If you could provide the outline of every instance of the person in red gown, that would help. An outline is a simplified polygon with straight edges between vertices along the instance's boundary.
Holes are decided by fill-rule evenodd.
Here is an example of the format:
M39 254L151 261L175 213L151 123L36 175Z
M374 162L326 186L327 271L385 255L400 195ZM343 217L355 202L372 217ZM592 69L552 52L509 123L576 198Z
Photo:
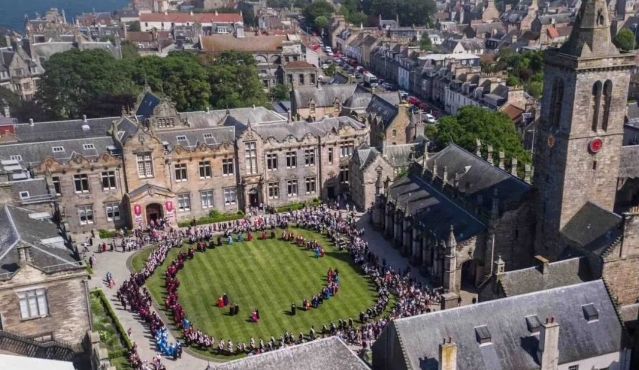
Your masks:
M221 308L222 307L224 307L224 302L222 297L220 296L218 299L217 306Z

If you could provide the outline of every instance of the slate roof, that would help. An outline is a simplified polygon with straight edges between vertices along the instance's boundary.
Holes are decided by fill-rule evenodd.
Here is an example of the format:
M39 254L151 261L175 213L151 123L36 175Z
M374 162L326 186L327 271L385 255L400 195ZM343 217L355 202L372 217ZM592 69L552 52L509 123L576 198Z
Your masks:
M30 255L34 266L49 272L71 270L84 268L83 264L75 259L71 250L67 248L59 233L57 226L52 223L31 218L29 210L5 204L0 209L0 279L7 278L19 269L19 253L17 249L20 245L29 246Z
M356 164L358 165L360 169L364 169L374 161L380 153L376 148L365 145L356 150L357 155L353 157Z
M336 337L329 337L282 349L248 357L241 359L221 364L210 366L216 370L269 370L292 369L317 370L369 370L370 368L349 349L346 344Z
M192 112L179 113L180 119L186 119L189 123L191 128L204 128L224 125L227 117L231 117L242 124L247 125L249 121L253 124L266 124L286 122L288 118L275 112L260 106L254 107L238 108L223 110Z
M388 127L396 117L398 113L398 106L390 102L379 95L375 94L372 98L371 101L366 109L366 112L377 117L381 118L384 124L384 127Z
M315 86L302 86L298 87L293 90L293 97L298 108L308 108L311 100L315 102L316 107L325 107L332 106L338 98L340 102L344 102L355 93L358 86L357 84L332 84L330 85L324 85L319 88Z
M215 146L226 142L233 143L235 138L235 129L227 127L217 127L215 128L182 130L166 131L159 131L155 133L163 142L167 142L172 147L179 145L184 148L191 150L203 143L208 145Z
M501 204L521 200L531 189L531 185L490 163L478 156L469 152L455 144L451 144L444 149L430 157L427 162L427 168L432 171L435 163L437 164L437 175L442 179L445 166L448 174L448 182L453 183L455 174L459 174L458 185L459 190L476 199L480 195L482 195L485 207L491 207L494 190L498 189L498 194ZM493 157L498 162L498 153L494 152Z
M357 130L363 130L366 125L349 117L342 117L335 117L325 118L318 121L310 122L305 121L264 125L252 125L253 130L264 139L272 137L281 142L290 136L301 141L305 135L310 135L314 137L325 136L330 132L336 132L340 127L349 126Z
M411 154L415 157L422 155L418 151L418 144L397 144L395 145L387 145L384 149L384 156L391 165L396 168L399 167L404 167L409 165L411 161Z
M597 254L603 253L608 246L621 234L619 229L622 223L622 217L617 214L606 210L591 202L587 202L571 219L561 230L562 235L583 248Z
M439 361L439 345L443 338L452 337L452 341L457 344L457 369L462 370L531 370L540 368L536 355L540 336L531 334L528 328L526 318L534 315L541 323L548 317L554 317L559 325L559 365L619 351L627 347L626 336L614 306L602 281L598 280L584 283L470 305L392 321L384 331L397 330L399 344L407 362L414 369L437 370ZM491 333L491 343L479 345L474 328L485 326ZM599 313L598 320L589 322L585 319L582 306L592 303Z
M341 106L353 109L360 108L366 108L370 102L372 98L372 94L368 93L355 93L345 100Z
M88 159L96 159L103 153L109 150L114 144L111 137L92 137L84 139L60 140L43 142L29 143L23 143L0 145L0 158L10 160L11 156L20 155L22 159L19 161L26 165L30 164L35 165L39 164L49 156L59 162L66 162L72 159L74 154L78 154ZM63 151L53 150L54 147L62 147Z
M546 275L542 273L541 266L532 267L518 270L508 271L498 277L499 282L508 297L514 296L576 284L592 280L593 277L589 267L588 262L584 257L580 257L548 263Z
M85 121L81 119L75 120L41 122L37 122L33 124L21 124L15 125L15 131L16 137L19 142L41 142L55 140L63 140L85 138L94 138L108 136L107 132L113 121L120 120L120 117L106 117L104 118L92 118Z
M138 106L136 113L137 116L141 116L145 118L148 118L152 116L154 111L155 107L161 103L161 98L149 91L143 92L143 96Z
M621 149L620 164L618 176L620 178L635 178L639 177L639 145L633 145L631 146L623 146Z
M484 224L472 215L451 201L444 195L423 180L411 174L394 182L389 189L390 196L397 205L407 210L407 214L412 214L415 220L423 224L423 228L432 231L438 238L445 239L450 233L450 226L453 225L457 242L464 241L481 232L485 229Z
M11 182L11 189L14 200L20 200L20 192L28 192L28 198L22 200L26 202L49 201L51 200L51 195L49 191L46 179L42 178L37 178L21 181Z

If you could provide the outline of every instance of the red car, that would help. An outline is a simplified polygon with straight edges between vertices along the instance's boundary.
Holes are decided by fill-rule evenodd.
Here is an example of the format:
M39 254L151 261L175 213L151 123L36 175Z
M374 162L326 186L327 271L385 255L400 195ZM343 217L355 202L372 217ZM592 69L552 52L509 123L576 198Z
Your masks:
M416 103L420 101L415 97L414 96L410 96L407 98L407 102L412 105L416 104Z
M418 105L420 110L425 111L429 109L429 106L425 103L421 103Z

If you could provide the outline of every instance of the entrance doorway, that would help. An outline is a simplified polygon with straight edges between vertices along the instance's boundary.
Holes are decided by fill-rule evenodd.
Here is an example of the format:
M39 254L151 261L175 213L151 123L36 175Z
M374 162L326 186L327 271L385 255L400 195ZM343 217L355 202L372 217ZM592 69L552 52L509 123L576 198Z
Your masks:
M249 199L249 203L251 207L255 207L259 206L259 196L258 192L256 188L252 188L248 191Z
M327 194L329 199L334 199L335 197L335 190L334 186L329 186L327 189Z
M149 204L146 208L147 224L151 224L151 222L155 223L160 219L162 218L162 205L161 205L157 203L151 203L153 204Z

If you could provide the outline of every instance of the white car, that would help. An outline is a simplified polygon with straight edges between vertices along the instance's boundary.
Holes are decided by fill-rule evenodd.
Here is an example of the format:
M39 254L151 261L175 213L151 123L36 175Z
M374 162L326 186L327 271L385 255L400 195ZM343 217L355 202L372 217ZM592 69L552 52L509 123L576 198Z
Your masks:
M334 54L332 51L327 51L327 55L332 57Z
M432 115L427 113L424 117L424 121L430 123L435 123L437 122L436 118Z

